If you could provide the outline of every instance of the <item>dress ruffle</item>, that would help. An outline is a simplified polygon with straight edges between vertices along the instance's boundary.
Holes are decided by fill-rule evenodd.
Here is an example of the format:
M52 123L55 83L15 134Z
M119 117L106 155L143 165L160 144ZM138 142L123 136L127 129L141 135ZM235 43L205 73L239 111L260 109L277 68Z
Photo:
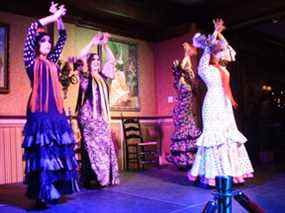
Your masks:
M196 146L207 147L218 146L227 143L239 143L243 144L246 143L247 139L246 138L238 129L234 128L228 128L227 130L223 131L215 129L208 130L204 130L200 137L197 140Z
M44 170L54 171L62 169L71 170L76 169L77 167L77 162L74 155L73 146L68 146L62 147L54 145L54 146L50 147L46 147L36 148L35 149L31 150L25 150L25 152L23 158L26 162L26 173L46 169ZM34 152L37 148L38 151Z
M31 172L26 174L25 178L24 183L28 185L26 195L31 199L39 199L43 201L48 203L55 199L59 199L62 194L71 194L79 191L79 187L77 179L77 171L69 171L63 170L61 171L37 171Z
M172 134L171 140L177 141L188 140L196 140L201 134L200 130L194 126L194 127L190 129L190 132L189 129L189 128L176 131ZM186 131L187 129L188 131Z
M200 136L201 132L197 126L194 118L193 107L194 98L190 82L190 76L184 76L182 79L181 76L182 69L175 67L173 71L175 82L175 87L177 90L177 101L174 108L173 113L173 117L174 131L171 136L170 153L166 158L169 162L174 164L179 170L186 170L190 169L192 165L195 158L195 154L197 150L196 143L196 139ZM185 77L189 81L185 82Z
M26 174L24 183L28 185L27 196L32 199L39 199L45 202L49 202L54 199L58 199L61 194L68 194L79 191L77 172L77 162L75 158L74 149L75 140L69 124L65 116L60 114L55 114L51 115L47 113L33 113L28 116L28 119L24 129L24 134L25 138L23 143L24 153L23 158L26 163L26 167L25 172Z
M74 144L75 142L74 138L73 133L67 120L65 116L60 114L56 115L48 115L48 113L32 113L29 117L24 129L24 133L25 137L23 145L23 148L28 148L32 147L36 145L41 147L46 146L52 146L56 143L58 145L63 145Z
M177 141L172 140L172 142L170 146L170 151L171 151L170 155L167 156L167 160L172 163L178 168L181 170L185 170L186 171L190 169L192 165L195 158L195 154L197 150L196 145L195 147L196 140L192 140L188 138L184 138L183 140Z
M244 144L234 143L226 143L219 146L207 147L199 147L192 169L189 171L188 175L195 178L199 176L206 179L213 179L217 176L223 175L227 175L235 177L242 177L253 173L253 169L246 151Z

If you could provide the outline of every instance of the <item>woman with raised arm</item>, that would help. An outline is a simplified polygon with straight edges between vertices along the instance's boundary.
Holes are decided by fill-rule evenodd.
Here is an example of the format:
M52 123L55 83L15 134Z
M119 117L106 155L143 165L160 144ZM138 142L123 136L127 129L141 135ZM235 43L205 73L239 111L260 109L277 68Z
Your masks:
M68 194L79 191L77 179L77 164L73 149L75 141L72 130L64 113L63 106L63 101L60 92L60 86L58 78L58 69L56 63L62 51L66 38L66 32L61 17L65 15L66 10L62 4L58 9L56 4L52 3L50 9L51 15L32 23L28 29L25 41L24 54L24 62L26 70L32 86L32 91L29 100L27 111L27 121L24 128L24 143L23 141L24 155L23 157L26 162L25 177L24 181L27 186L27 194L28 198L36 200L36 207L41 208L46 207L47 203L52 203L60 198L64 194ZM43 31L43 26L57 21L59 39L52 50L51 39L49 35Z
M174 83L177 93L177 98L173 112L173 120L175 128L171 138L170 153L167 159L171 162L176 165L178 169L183 170L189 170L194 162L196 150L196 140L199 136L201 132L196 123L195 118L195 113L193 113L193 106L195 101L195 97L193 91L193 83L195 80L195 75L192 67L191 56L196 55L196 49L190 44L184 41L183 46L185 54L183 60L179 63L178 61L174 61L173 67Z
M109 34L107 33L102 34L98 33L93 38L89 44L82 50L80 56L87 65L87 72L79 72L80 80L80 84L79 95L76 110L78 113L78 120L81 131L82 139L82 145L83 151L82 156L83 160L82 165L82 180L85 187L91 187L91 181L95 180L98 185L102 187L110 185L119 184L119 175L117 158L111 134L109 101L109 88L107 82L108 79L114 79L114 73L115 59L111 50L108 46ZM89 53L93 45L97 45L98 49L98 53ZM106 62L102 65L102 48L106 55Z
M202 182L211 186L215 186L215 177L224 175L233 177L234 183L243 183L245 178L253 177L253 169L246 150L244 144L247 140L244 136L238 129L234 118L233 107L236 108L237 106L230 89L229 73L225 67L221 65L222 61L235 61L235 51L230 47L228 43L223 37L221 33L224 28L223 22L220 18L214 22L215 26L215 31L213 35L208 38L200 34L196 34L193 39L194 46L205 49L199 62L198 69L198 73L207 86L207 92L203 102L202 113L203 131L197 142L198 149L194 163L192 168L188 175L189 180L194 181L199 177Z

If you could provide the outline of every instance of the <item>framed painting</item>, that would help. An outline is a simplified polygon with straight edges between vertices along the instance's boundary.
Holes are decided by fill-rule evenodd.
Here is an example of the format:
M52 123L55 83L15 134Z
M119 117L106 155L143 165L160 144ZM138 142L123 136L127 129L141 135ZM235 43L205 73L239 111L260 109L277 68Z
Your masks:
M9 29L8 25L2 24L0 24L0 93L8 93L9 91L9 81L8 62L8 44L9 38L8 40Z
M139 85L138 84L139 81L137 57L137 45L133 43L126 42L112 39L109 43L109 47L110 47L114 55L116 60L115 69L115 77L110 83L110 105L112 111L139 111L140 109Z
M108 80L109 91L110 105L111 111L140 111L139 79L138 60L138 45L134 42L128 41L118 38L112 34L108 44L115 58L115 75L113 80ZM90 42L94 35L100 31L94 27L82 24L77 24L72 27L72 25L67 25L68 34L73 36L73 38L69 40L67 44L68 48L63 51L62 58L66 58L66 59L72 55L78 56L84 47ZM89 52L99 53L96 45L91 48ZM106 58L105 51L102 51L102 63L105 63Z

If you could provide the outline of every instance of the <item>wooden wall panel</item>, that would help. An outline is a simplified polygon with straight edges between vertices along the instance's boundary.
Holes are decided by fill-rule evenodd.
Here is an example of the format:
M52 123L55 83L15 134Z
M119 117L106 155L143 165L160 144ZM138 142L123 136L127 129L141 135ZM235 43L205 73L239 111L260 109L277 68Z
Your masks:
M1 122L0 127L0 184L6 184L19 182L23 181L23 166L22 155L23 151L21 147L22 141L22 131L23 125L15 124L5 124Z
M24 163L22 159L23 152L22 145L23 138L22 133L25 119L12 119L0 119L0 184L8 184L13 183L22 182L24 177ZM169 135L172 131L172 119L168 118L166 119L162 119L153 117L151 118L142 118L141 120L142 128L145 139L154 139L150 130L154 130L158 125L162 132L161 133L161 147L161 163L166 163L164 158L165 154L169 153ZM118 158L119 166L121 171L125 169L124 142L123 133L120 119L113 119L111 124L112 128L113 136L114 141ZM72 125L74 132L77 133L78 129L75 121Z

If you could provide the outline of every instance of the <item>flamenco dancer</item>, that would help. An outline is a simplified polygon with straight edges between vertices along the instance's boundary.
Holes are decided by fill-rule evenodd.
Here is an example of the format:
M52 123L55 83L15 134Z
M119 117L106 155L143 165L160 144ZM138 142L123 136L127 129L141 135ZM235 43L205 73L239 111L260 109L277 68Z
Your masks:
M56 202L63 194L69 194L79 191L77 179L77 164L73 150L75 142L72 130L64 113L63 102L60 92L60 87L58 77L59 70L56 63L60 56L66 40L66 32L61 18L65 15L66 11L64 5L58 6L52 2L50 9L51 15L40 19L32 23L28 29L25 41L24 54L24 62L27 74L31 82L32 90L29 100L27 110L27 121L24 128L24 139L23 143L24 153L23 159L26 161L25 178L24 183L27 184L27 197L36 201L36 208L46 208L47 204ZM43 26L57 21L59 39L52 50L51 39L49 35L43 31Z
M196 145L196 139L200 136L201 132L196 123L193 111L193 104L195 101L195 96L193 92L194 89L192 85L195 80L195 76L194 72L192 68L191 56L196 55L197 51L190 43L184 42L182 45L184 49L185 54L183 59L180 63L176 60L173 65L174 85L176 89L177 93L177 100L173 112L173 117L174 125L175 129L171 137L170 154L167 158L167 160L174 164L180 170L188 171L191 167L193 163L195 158L195 154L197 150Z
M108 45L110 35L107 33L97 33L86 47L82 49L80 56L81 59L87 66L85 73L83 67L81 72L79 72L80 80L79 96L78 98L76 110L78 113L78 120L80 127L82 138L82 177L83 185L87 188L92 188L92 181L95 181L97 186L102 187L120 184L119 175L118 162L112 137L111 128L110 108L109 99L109 89L107 81L114 79L115 63L115 58L111 50ZM98 50L98 53L90 53L90 51L93 46L97 46ZM102 63L102 50L104 50L106 54L106 59L105 63Z
M199 62L198 73L207 86L207 92L203 104L202 111L203 131L201 135L197 140L198 151L192 168L188 175L189 181L195 181L199 176L201 182L210 186L215 186L215 177L220 175L233 176L234 183L243 183L246 178L253 177L253 169L244 144L247 140L243 134L238 129L234 118L233 107L236 108L237 104L233 97L230 86L230 75L225 66L221 66L223 61L235 61L235 52L222 35L222 31L225 29L223 20L219 19L214 21L215 30L212 36L207 37L199 33L194 36L193 41L194 46L205 50Z

